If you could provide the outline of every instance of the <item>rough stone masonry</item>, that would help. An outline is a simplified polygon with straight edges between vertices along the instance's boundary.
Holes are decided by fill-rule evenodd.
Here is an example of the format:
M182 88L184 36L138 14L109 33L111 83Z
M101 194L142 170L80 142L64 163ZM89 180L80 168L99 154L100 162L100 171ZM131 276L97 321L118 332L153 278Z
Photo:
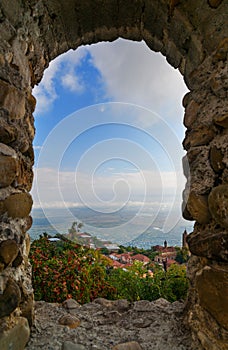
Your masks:
M191 328L196 349L214 350L226 350L228 342L228 145L227 75L228 27L227 15L228 4L225 0L68 0L1 0L0 7L0 170L0 349L10 349L10 341L19 335L23 340L20 344L20 350L24 347L29 337L29 327L34 321L33 291L31 283L31 268L28 258L30 242L27 232L32 223L30 213L32 206L31 189L33 177L32 167L34 160L33 148L35 99L32 95L32 89L42 78L43 72L51 60L70 49L76 49L79 45L95 43L103 40L112 41L120 37L133 40L144 40L150 49L161 52L172 66L181 72L190 91L183 99L185 109L184 122L186 133L183 145L187 153L183 160L183 169L187 180L183 196L183 217L196 222L188 241L192 255L188 267L188 274L190 281L190 289L186 309L186 318Z

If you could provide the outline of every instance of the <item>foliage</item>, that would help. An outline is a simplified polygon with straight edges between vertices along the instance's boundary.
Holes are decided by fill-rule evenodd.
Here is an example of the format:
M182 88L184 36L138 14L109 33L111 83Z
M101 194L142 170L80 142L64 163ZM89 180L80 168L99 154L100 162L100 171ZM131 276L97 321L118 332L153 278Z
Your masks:
M186 298L188 289L188 282L186 276L186 267L174 264L168 269L167 273L158 265L154 267L153 277L150 276L147 269L138 263L126 270L118 269L111 270L108 277L108 282L114 287L112 290L112 294L107 296L111 299L120 299L124 298L130 301L141 300L147 300L152 301L161 297L166 299L171 302Z
M162 297L172 302L177 300L186 298L188 287L188 282L186 276L186 267L183 265L173 265L168 269L167 273L159 266L153 265L153 277L149 274L148 267L137 261L130 267L126 269L113 269L111 259L107 258L97 250L90 249L74 243L59 235L60 241L50 242L47 236L41 238L32 243L30 254L30 259L33 269L33 283L36 300L44 300L50 302L61 302L68 298L73 298L82 304L89 302L98 297L104 297L108 299L128 299L129 301L144 300L153 300Z
M46 237L33 242L30 253L30 260L32 264L33 272L33 283L36 300L43 300L51 302L61 302L68 298L73 298L82 304L91 301L97 297L106 294L111 288L106 281L106 260L98 251L94 251L75 244L69 241L50 242Z
M188 248L185 247L183 248L176 247L176 252L177 252L175 260L179 263L182 264L187 262L189 258L189 252Z

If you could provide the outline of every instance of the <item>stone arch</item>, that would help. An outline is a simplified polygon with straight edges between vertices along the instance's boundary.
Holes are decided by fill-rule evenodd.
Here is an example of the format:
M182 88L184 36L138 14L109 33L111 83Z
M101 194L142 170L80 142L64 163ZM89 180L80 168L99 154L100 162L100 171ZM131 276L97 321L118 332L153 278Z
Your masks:
M19 346L22 350L29 335L26 317L32 325L33 317L33 298L30 266L28 261L29 245L29 238L26 232L33 223L29 215L32 205L30 193L33 178L32 169L34 158L32 143L34 133L33 112L35 108L35 100L32 94L32 87L40 81L44 70L52 59L71 48L104 40L111 41L119 37L134 40L144 40L152 50L161 52L172 66L180 70L190 91L183 99L185 109L184 124L187 129L183 144L188 153L183 160L183 166L187 181L186 188L183 194L183 215L187 219L196 221L194 232L187 238L192 255L188 268L190 281L190 291L186 308L186 318L192 330L196 347L206 349L225 349L227 345L228 319L227 307L228 303L227 251L228 247L228 210L227 129L228 125L227 102L227 56L228 46L226 14L228 10L226 0L198 0L193 2L177 0L150 1L146 0L113 0L109 1L91 0L58 0L37 1L29 0L2 0L0 6L1 55L0 88L0 271L0 331L5 327L10 316L14 321L14 326L9 326L8 332L2 334L1 341L7 345L15 332L23 332L24 339ZM187 158L190 164L190 174L185 166ZM191 174L191 184L188 179Z

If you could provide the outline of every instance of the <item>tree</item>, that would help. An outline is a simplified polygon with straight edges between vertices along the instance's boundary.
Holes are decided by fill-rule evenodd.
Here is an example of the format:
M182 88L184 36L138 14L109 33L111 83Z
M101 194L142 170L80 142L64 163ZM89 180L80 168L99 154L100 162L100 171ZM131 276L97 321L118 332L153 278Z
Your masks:
M70 239L74 240L78 237L74 236L79 232L81 231L79 230L83 227L83 223L75 221L76 222L73 222L71 227L72 228L68 229L68 235Z
M185 247L181 249L182 248L176 247L176 250L177 252L175 260L179 263L182 264L187 262L189 258L189 250Z

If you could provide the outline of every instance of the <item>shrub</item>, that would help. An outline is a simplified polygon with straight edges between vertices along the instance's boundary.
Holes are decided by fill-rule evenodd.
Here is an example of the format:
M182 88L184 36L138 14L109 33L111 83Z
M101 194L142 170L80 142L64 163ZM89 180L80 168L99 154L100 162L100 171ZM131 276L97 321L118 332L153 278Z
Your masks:
M32 276L35 296L35 300L44 300L50 302L61 302L68 298L73 298L82 304L91 301L98 296L102 296L108 292L111 288L106 281L106 263L105 259L99 252L88 249L70 242L51 242L45 237L33 242L30 253L30 260L32 264L33 272Z

